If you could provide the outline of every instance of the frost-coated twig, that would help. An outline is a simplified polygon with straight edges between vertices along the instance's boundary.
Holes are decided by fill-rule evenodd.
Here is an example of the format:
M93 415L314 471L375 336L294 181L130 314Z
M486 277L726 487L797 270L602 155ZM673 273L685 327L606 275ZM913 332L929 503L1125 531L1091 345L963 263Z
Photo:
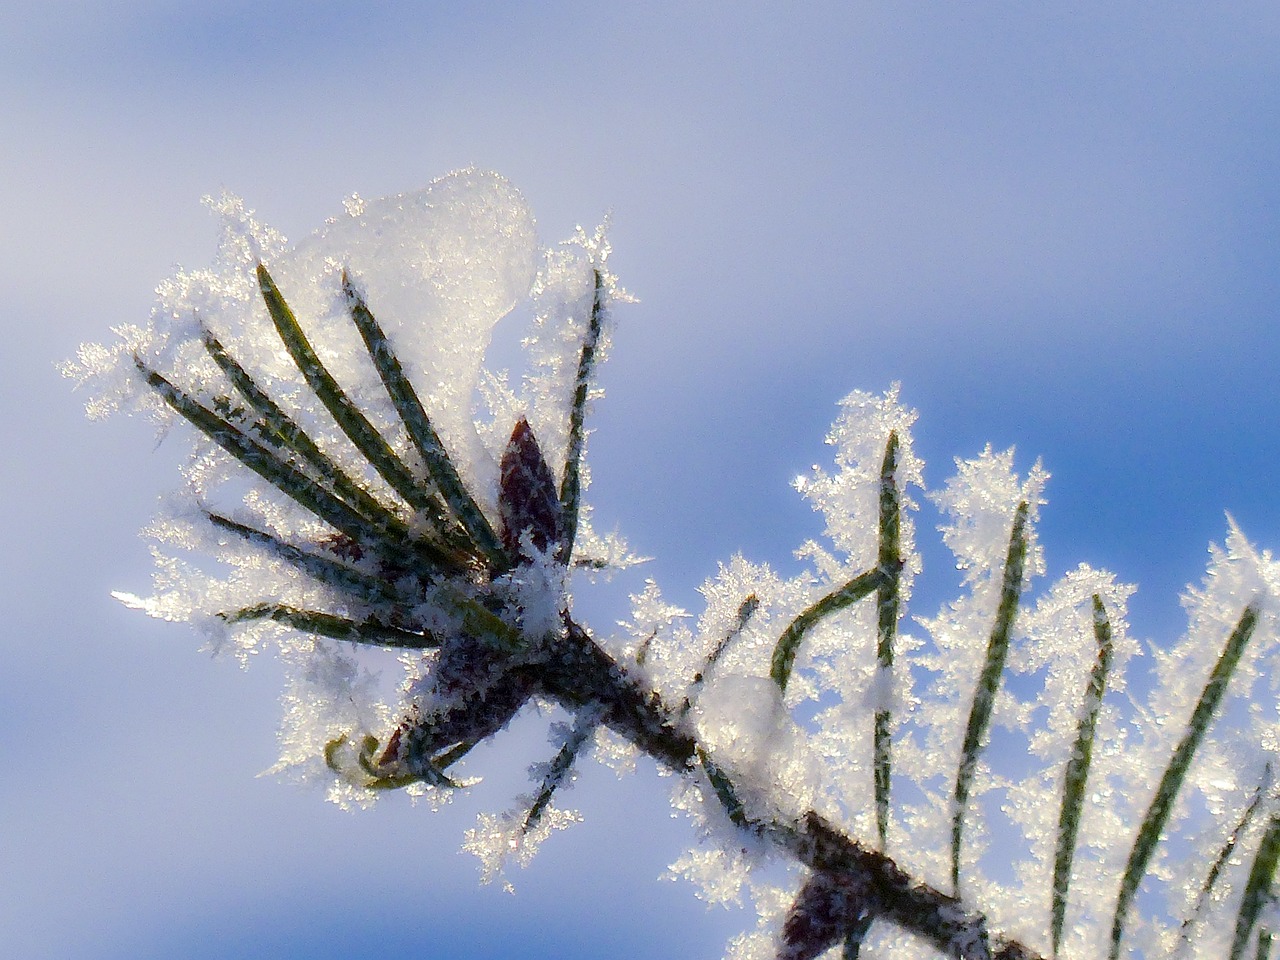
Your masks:
M896 925L934 944L945 956L965 960L1041 960L1040 956L1020 943L989 934L983 913L966 908L960 900L915 879L884 853L868 849L813 810L794 822L748 820L740 808L734 820L771 842L814 871L841 878L869 891L868 910L880 919ZM687 775L702 764L703 750L656 693L643 689L578 625L569 619L564 637L557 643L555 655L537 670L544 693L574 711L596 703L601 722L671 770ZM728 774L716 767L725 791L732 796L733 784Z

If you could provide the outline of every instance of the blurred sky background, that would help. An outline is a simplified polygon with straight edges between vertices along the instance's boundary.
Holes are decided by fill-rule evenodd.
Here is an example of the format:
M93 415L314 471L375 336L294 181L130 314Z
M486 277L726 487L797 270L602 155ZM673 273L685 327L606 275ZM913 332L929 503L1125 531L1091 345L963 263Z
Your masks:
M827 453L821 440L844 393L902 381L931 486L942 485L954 456L1017 444L1020 469L1041 455L1052 474L1041 531L1052 576L1088 560L1142 586L1132 605L1134 633L1158 641L1182 630L1179 590L1199 578L1229 509L1255 543L1280 546L1280 268L1280 8L1276 4L665 2L494 4L48 0L0 7L0 324L1 527L6 537L0 634L0 955L28 960L307 957L714 957L748 919L702 906L689 887L655 879L691 836L650 766L625 781L591 765L568 798L587 822L552 838L510 895L485 887L458 842L479 809L502 810L523 786L524 764L545 758L544 719L520 724L471 766L487 781L439 816L395 798L357 816L258 773L274 762L279 673L272 663L210 662L190 629L150 621L110 600L110 589L147 592L151 559L136 532L175 481L179 444L155 445L151 426L121 419L92 425L54 364L117 324L143 320L175 263L197 268L212 259L217 226L199 199L226 186L292 238L340 212L343 196L403 192L464 164L499 170L526 193L548 242L613 210L614 268L641 303L621 309L591 446L598 525L619 527L653 564L582 603L605 628L647 575L696 612L698 584L735 551L794 571L791 550L820 527L789 481ZM957 582L922 515L927 564L914 612L931 615Z

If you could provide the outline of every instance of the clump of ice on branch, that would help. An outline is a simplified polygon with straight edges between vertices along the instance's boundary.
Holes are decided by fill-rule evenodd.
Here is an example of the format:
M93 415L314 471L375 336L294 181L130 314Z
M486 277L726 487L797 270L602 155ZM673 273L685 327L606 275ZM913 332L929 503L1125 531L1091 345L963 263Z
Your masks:
M766 822L798 820L814 806L819 780L817 768L808 753L805 736L790 717L778 687L769 677L716 673L699 696L695 710L695 722L700 742L707 748L714 763L730 775L736 793L750 819Z

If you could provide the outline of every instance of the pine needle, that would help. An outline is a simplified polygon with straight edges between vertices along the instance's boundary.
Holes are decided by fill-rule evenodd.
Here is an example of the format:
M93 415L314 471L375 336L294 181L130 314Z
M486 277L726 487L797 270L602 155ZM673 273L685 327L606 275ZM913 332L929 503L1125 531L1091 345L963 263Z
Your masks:
M1280 856L1280 814L1273 814L1251 866L1237 917L1229 960L1238 960L1242 957L1262 911L1272 899L1272 886Z
M1093 610L1093 630L1098 649L1098 654L1089 678L1076 738L1066 767L1056 846L1052 895L1052 948L1055 958L1059 953L1064 923L1073 862L1098 715L1100 711L1113 652L1111 624L1100 596L1095 593L1092 598Z
M1027 545L1025 531L1029 508L1028 503L1023 500L1016 509L1003 572L1000 599L983 666L974 695L965 732L960 763L955 782L951 844L951 881L954 894L959 895L959 869L963 826L973 780L986 735L1003 671L1023 584L1023 575Z
M800 644L808 630L824 618L847 607L871 594L878 588L884 577L879 569L872 569L861 574L836 591L824 597L805 610L788 626L779 639L772 654L770 677L784 692L788 682Z
M343 432L383 478L413 509L421 512L449 549L456 552L460 546L454 520L448 516L441 501L421 483L395 453L385 439L348 397L321 361L265 266L259 263L257 270L259 285L267 309L284 345L308 384Z
M570 414L568 447L560 491L560 499L564 521L564 534L557 552L557 560L566 565L571 558L578 525L581 493L581 463L585 440L585 413L599 340L602 330L605 306L604 278L598 269L593 271L594 287L592 307L586 334L583 340L575 382L574 394Z
M899 582L903 563L900 552L901 496L896 482L899 448L897 431L890 431L881 467L879 490L879 536L877 568L882 577L877 589L877 670L885 677L891 676L894 662L894 647L900 608ZM886 708L876 710L874 717L874 781L877 833L881 851L886 850L891 786L891 711Z
M1259 613L1256 604L1251 603L1245 609L1231 634L1193 711L1186 733L1176 748L1143 821L1127 862L1117 899L1110 939L1109 960L1117 960L1129 909L1140 885L1196 751L1205 734L1224 695L1231 676L1258 621Z
M304 610L285 604L265 602L246 607L236 611L219 613L218 617L229 624L235 624L268 619L306 633L362 644L403 649L431 649L439 646L440 640L428 633L416 633L387 625L374 620L358 621L319 611Z
M408 434L450 510L463 526L472 544L485 555L492 567L502 571L510 566L510 561L489 521L463 483L428 416L412 384L406 376L386 334L344 271L342 281L352 318L364 341L367 351Z

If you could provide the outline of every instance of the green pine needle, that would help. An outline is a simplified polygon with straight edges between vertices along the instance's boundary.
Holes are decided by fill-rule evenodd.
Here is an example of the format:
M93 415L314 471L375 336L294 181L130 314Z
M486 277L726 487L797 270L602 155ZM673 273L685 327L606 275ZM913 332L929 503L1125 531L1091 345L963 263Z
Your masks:
M1194 709L1185 735L1176 748L1143 821L1127 862L1116 904L1110 939L1109 960L1118 958L1128 912L1169 817L1182 784L1202 740L1224 695L1231 676L1257 623L1259 615L1256 604L1249 604L1231 634Z
M416 478L373 425L347 396L319 358L265 266L260 263L257 268L259 287L271 318L288 352L310 387L344 433L390 486L414 509L421 512L453 554L460 567L465 565L465 555L458 557L460 534L438 498Z
M881 467L879 490L879 537L877 567L882 579L877 589L877 668L884 676L892 673L894 659L894 644L899 616L900 600L899 582L903 563L900 553L901 497L896 481L899 450L899 439L896 431L890 431ZM876 710L874 717L874 781L877 833L881 850L886 850L891 788L891 712L887 709Z
M697 747L697 756L709 778L712 788L730 820L734 825L742 829L751 829L752 821L747 817L745 807L736 792L731 781L714 762L703 748Z
M1251 866L1237 917L1229 960L1238 960L1242 957L1262 911L1273 898L1272 887L1280 857L1280 814L1273 814ZM1258 954L1262 954L1261 935Z
M381 503L337 466L315 443L308 434L269 397L226 349L214 334L202 325L202 339L207 352L261 419L262 432L270 442L283 449L291 450L301 456L308 466L343 499L372 521L385 525L395 525L398 521Z
M983 668L979 677L968 719L954 793L951 844L951 880L953 891L959 894L959 870L963 827L973 780L989 724L1008 651L1012 629L1017 614L1022 587L1027 544L1025 530L1029 508L1028 503L1024 501L1017 506L1003 572L1001 593L994 624L990 636Z
M140 357L134 357L135 364L147 382L168 405L240 462L320 519L356 541L373 546L391 561L407 568L420 565L425 571L454 569L453 562L433 545L408 538L408 528L397 520L380 526L360 514L349 504L321 485L273 450L207 408L150 367Z
M752 593L745 598L739 606L734 623L705 659L702 666L693 676L678 713L683 718L688 714L709 670L718 660L729 643L739 635L759 606L759 600L756 594Z
M392 587L383 580L347 565L339 560L307 551L286 542L266 532L212 512L206 512L206 517L217 527L232 533L266 550L320 582L334 586L349 594L379 601L394 603L401 599Z
M1099 653L1090 674L1084 700L1084 707L1065 772L1062 804L1059 818L1052 893L1052 948L1054 957L1058 956L1063 931L1071 874L1097 721L1101 706L1113 652L1111 624L1100 596L1095 593L1092 598L1093 610L1093 630Z
M585 440L585 412L604 318L605 302L604 279L599 270L593 270L594 287L592 308L579 359L569 423L569 439L560 491L560 499L564 521L564 535L557 552L557 561L567 565L571 557L578 525L581 493L581 463Z
M780 689L785 691L800 644L808 630L824 618L849 606L876 591L883 580L883 575L879 569L872 569L861 574L836 591L824 597L806 609L788 626L779 639L772 656L770 676Z
M1227 838L1215 859L1202 885L1193 909L1181 925L1179 950L1191 946L1191 935L1208 903L1222 872L1257 812L1271 783L1271 763L1265 765L1263 778L1255 788L1253 796L1236 825Z
M408 434L449 508L465 529L472 544L484 554L492 567L501 570L510 566L510 562L494 529L463 483L428 416L413 386L405 374L384 331L344 271L342 281L352 318L364 341L367 351Z
M841 960L858 960L860 953L860 948L868 933L874 919L873 914L870 913L856 920L845 936L842 947Z
M231 625L268 619L306 633L362 644L403 649L431 649L439 646L439 639L428 633L416 633L383 624L373 620L357 621L328 613L300 609L286 604L263 602L231 612L218 613L218 617Z
M574 726L565 742L550 763L539 789L523 821L522 833L527 833L537 825L551 800L555 791L564 781L576 760L595 732L598 722L591 710L578 715Z

